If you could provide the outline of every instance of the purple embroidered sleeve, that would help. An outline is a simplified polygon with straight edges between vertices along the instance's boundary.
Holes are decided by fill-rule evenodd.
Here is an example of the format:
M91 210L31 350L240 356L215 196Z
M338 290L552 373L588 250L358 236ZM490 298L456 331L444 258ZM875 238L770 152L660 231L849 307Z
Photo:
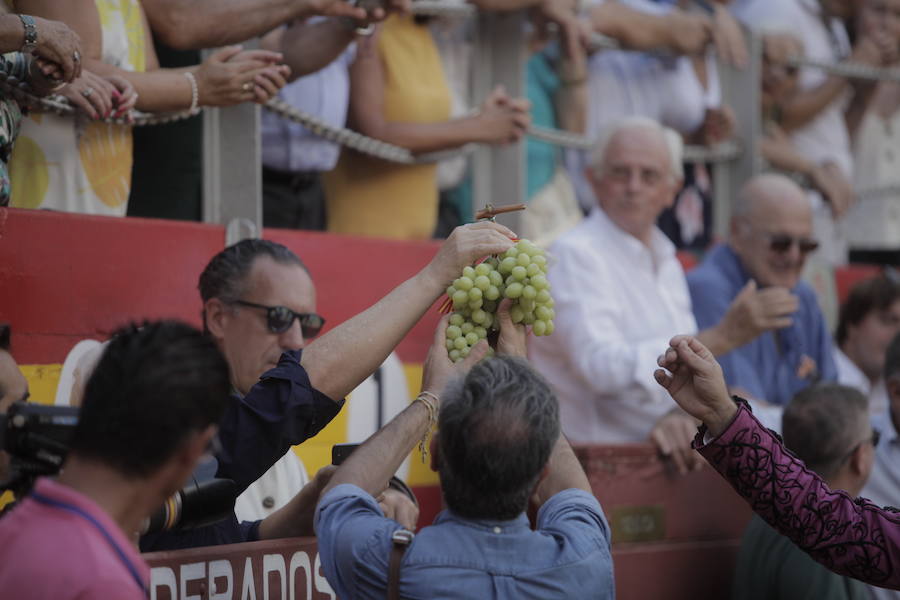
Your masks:
M718 438L703 446L703 431L699 435L694 445L704 457L735 489L765 521L789 538L813 558L834 572L884 587L900 589L900 516L895 509L881 509L865 499L853 499L846 492L830 490L817 474L807 469L802 461L786 450L777 436L759 423L745 405L741 404L735 420Z

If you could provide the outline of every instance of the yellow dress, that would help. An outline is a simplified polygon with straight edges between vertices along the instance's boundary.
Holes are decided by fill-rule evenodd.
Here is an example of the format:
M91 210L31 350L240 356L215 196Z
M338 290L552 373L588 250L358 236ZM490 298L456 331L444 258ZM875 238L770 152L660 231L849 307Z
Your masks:
M324 176L329 232L400 239L427 239L432 236L437 220L438 196L435 165L400 165L369 157L344 149L335 169ZM388 19L383 26L378 43L378 51L384 67L384 116L389 121L428 123L449 120L451 111L451 97L437 50L428 27L415 24L412 17L394 17Z
M130 191L132 163L132 126L106 124L81 118L61 117L51 114L34 112L23 122L20 135L14 147L10 163L10 177L12 184L11 206L25 208L42 208L79 213L124 216ZM95 0L102 26L102 61L126 70L145 71L146 63L143 25L139 0Z

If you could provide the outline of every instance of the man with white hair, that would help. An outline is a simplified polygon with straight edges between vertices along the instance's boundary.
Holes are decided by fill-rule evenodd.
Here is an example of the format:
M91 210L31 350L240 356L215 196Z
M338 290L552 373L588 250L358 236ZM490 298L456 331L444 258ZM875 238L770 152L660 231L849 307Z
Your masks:
M679 471L685 472L700 459L690 448L697 422L678 409L673 410L666 393L652 380L659 350L674 333L697 331L684 272L676 256L675 247L655 225L658 215L671 204L681 184L681 137L649 118L629 117L607 131L596 148L588 175L599 203L582 223L558 239L550 251L557 261L550 274L557 311L555 335L532 340L529 357L556 390L560 400L562 428L574 443L627 443L652 439L663 456L671 457ZM756 298L750 291L736 299L733 307L718 324L699 334L719 354L758 336L764 328L759 320L748 318Z

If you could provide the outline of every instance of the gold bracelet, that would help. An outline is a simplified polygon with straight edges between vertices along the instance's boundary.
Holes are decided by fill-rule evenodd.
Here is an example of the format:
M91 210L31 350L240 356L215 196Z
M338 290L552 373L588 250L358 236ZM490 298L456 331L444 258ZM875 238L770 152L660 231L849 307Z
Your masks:
M433 393L427 391L423 391L414 399L413 403L420 402L425 406L429 414L429 421L426 429L419 443L419 447L423 464L426 462L427 453L427 443L430 433L437 422L439 398ZM433 398L433 401L428 398Z

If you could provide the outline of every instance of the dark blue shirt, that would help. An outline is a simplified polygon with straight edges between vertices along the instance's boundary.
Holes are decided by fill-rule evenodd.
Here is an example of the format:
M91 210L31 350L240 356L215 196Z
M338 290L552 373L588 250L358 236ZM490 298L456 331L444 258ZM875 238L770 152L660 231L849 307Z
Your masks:
M615 596L610 545L610 530L598 501L590 493L570 488L553 496L537 512L537 529L532 531L525 513L510 521L464 519L448 510L439 514L432 525L417 533L401 562L400 595L408 599L461 598L491 599L560 598L612 600ZM316 528L323 571L338 596L344 600L385 598L393 533L402 526L384 516L375 498L355 485L343 484L335 487L322 497L316 511Z
M243 397L234 394L220 423L218 435L222 448L216 457L218 464L217 477L235 480L238 486L238 494L259 478L286 453L289 448L314 436L336 416L344 402L336 402L314 389L304 368L300 364L302 350L283 352L277 366L263 374L259 382ZM145 552L253 541L258 539L259 522L240 522L233 516L229 519L203 528L146 535L141 538L141 550Z
M783 406L787 404L795 393L817 381L837 381L837 370L833 358L831 337L812 288L801 280L792 291L800 301L798 311L792 315L793 324L788 328L767 332L749 343L719 358L728 386L744 389L753 398ZM694 314L700 331L716 325L726 313L731 302L751 278L734 252L728 245L720 245L711 251L701 265L689 272L687 276ZM810 358L815 368L804 374L804 363L809 363Z

